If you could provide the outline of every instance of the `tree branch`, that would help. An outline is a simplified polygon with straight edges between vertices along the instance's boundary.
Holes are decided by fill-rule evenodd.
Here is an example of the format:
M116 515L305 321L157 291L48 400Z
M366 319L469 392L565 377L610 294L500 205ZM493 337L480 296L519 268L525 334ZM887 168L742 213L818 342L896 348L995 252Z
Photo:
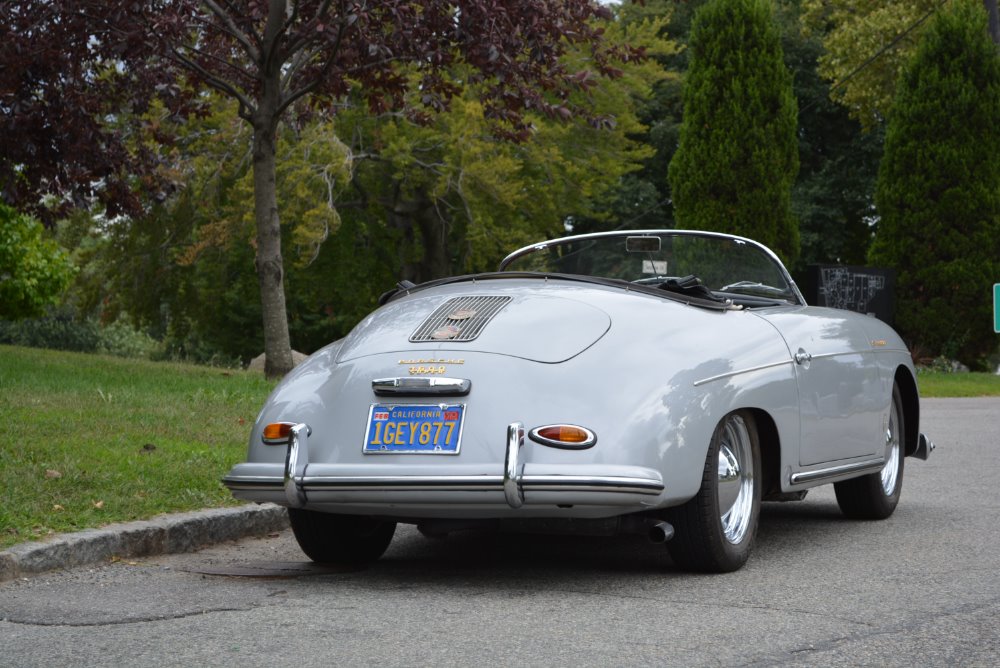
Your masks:
M275 59L281 35L285 28L284 10L289 0L268 0L268 13L262 37L262 44L264 48L263 59L258 61L263 77L276 66Z
M203 4L222 22L226 32L242 45L251 61L258 62L260 53L257 47L252 43L247 35L241 31L229 13L213 0L202 0Z
M252 114L257 110L251 99L230 83L217 77L195 61L184 55L178 48L174 47L171 51L171 57L181 66L192 71L202 78L206 84L215 89L232 97L238 101L240 107L239 114L244 120L252 121Z
M287 48L289 55L298 52L304 45L310 41L308 37L303 37L301 33L290 41ZM320 7L317 11L312 20L319 21L323 19L327 14L332 3L331 0L324 0ZM294 21L298 15L298 2L295 2L293 13L285 23L284 29L289 31L292 26Z

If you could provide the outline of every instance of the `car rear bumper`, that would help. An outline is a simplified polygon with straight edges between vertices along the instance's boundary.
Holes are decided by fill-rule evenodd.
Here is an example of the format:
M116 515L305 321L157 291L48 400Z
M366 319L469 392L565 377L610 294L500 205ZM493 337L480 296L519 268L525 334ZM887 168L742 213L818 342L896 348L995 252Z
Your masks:
M659 473L648 468L616 466L612 472L605 464L577 465L571 468L518 462L518 456L523 444L523 432L513 425L508 434L507 456L503 463L498 462L495 474L455 474L427 475L425 466L419 473L414 467L380 465L361 469L309 461L309 428L298 424L292 431L284 464L247 463L236 465L222 481L238 499L260 502L271 502L291 507L357 514L391 515L397 517L604 517L651 509L661 504L665 486ZM446 468L459 468L450 462Z
M550 516L554 515L599 517L653 508L665 489L660 478L592 475L522 474L517 482L523 501L516 508L508 502L503 475L461 476L305 476L291 481L294 502L289 501L289 491L279 471L270 476L241 475L237 466L223 481L237 498L259 502L273 502L281 505L360 514L389 514L402 517L473 517Z

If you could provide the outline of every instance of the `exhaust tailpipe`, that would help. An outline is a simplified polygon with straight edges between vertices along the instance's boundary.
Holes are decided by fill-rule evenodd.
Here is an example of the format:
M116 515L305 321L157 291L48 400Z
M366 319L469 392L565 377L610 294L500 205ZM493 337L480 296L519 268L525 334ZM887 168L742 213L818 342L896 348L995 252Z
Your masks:
M654 517L646 517L638 515L628 515L618 518L618 533L626 533L644 535L650 542L661 544L671 539L674 535L674 528L667 522Z
M652 521L648 527L647 536L651 543L661 544L666 542L672 538L674 534L674 529L670 524L664 521Z

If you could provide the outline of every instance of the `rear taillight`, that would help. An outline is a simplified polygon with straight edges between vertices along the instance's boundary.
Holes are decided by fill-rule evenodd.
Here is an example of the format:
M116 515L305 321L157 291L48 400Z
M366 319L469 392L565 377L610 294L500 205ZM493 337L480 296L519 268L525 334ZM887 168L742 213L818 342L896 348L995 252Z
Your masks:
M532 429L528 434L530 439L542 445L565 449L584 449L589 448L596 444L597 440L596 434L590 430L577 425L560 424L556 425L548 425Z
M290 422L280 422L268 424L264 428L262 434L262 440L265 445L287 445L291 431L295 424Z

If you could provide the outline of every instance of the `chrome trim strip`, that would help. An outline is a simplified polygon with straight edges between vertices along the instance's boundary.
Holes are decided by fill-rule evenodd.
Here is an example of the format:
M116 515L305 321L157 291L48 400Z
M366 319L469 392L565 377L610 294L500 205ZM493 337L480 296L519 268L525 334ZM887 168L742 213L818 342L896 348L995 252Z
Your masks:
M283 480L285 495L291 507L300 508L306 504L306 496L304 491L297 482L302 479L308 462L308 437L311 431L310 427L302 422L293 426L289 438Z
M439 396L443 395L456 396L464 396L470 393L471 387L471 380L467 379L444 377L396 377L371 380L372 391L379 396Z
M504 490L504 476L386 476L382 477L347 477L339 478L317 477L304 477L298 481L301 489L311 491L454 491L499 492ZM647 495L658 495L665 489L662 481L655 479L612 476L528 475L520 477L520 488L542 492L546 491L559 492L568 491L642 494ZM281 479L262 478L226 478L223 483L230 489L280 489L282 485Z
M267 489L280 490L283 486L282 480L277 478L262 478L258 479L244 478L223 478L222 482L225 487L231 490L241 489L246 490L254 490Z
M508 425L507 432L507 444L504 467L503 488L507 503L512 508L520 508L524 502L524 494L520 484L520 479L523 469L523 464L520 471L518 465L519 453L524 444L524 425L518 421Z
M663 492L664 486L661 480L608 476L594 477L590 476L533 475L527 475L522 477L522 486L535 491L563 491L570 488L576 491L621 492L649 494L657 495Z
M818 470L796 473L791 475L790 480L791 484L797 484L806 483L851 473L880 470L884 465L884 458L879 458L851 464L847 464Z
M773 368L784 365L789 365L793 363L792 359L769 363L748 368L729 372L709 377L695 381L692 385L696 387L713 381L738 375Z
M695 387L718 380L742 374L763 370L780 366L787 364L797 363L801 364L799 357L800 353L796 353L795 358L783 361L770 363L717 375L698 380L693 383ZM825 353L814 355L803 352L803 361L806 362L833 357L851 355L857 355L869 351L844 351L840 352Z
M865 350L843 351L817 354L815 355L809 355L810 360L813 360L831 358L841 356L854 355L858 355L870 352L870 350L866 349Z

